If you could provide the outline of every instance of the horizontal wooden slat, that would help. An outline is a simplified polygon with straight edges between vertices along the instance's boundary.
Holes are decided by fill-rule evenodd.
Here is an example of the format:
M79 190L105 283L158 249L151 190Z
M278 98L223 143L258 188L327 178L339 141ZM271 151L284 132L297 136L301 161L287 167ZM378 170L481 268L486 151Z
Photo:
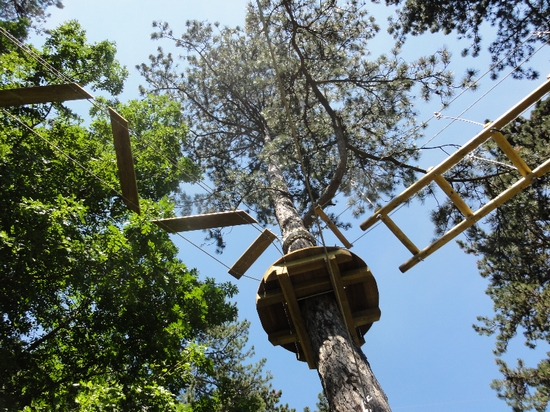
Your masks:
M155 220L152 221L166 231L173 233L187 231L208 229L221 227L234 226L246 224L254 224L258 222L246 212L241 210L231 211L181 217Z
M36 104L52 102L60 102L72 100L89 99L93 99L92 95L75 83L64 84L43 86L0 90L0 107L14 106L30 104Z
M329 277L327 276L323 278L318 278L294 284L294 292L298 300L322 293L332 291L332 286ZM347 271L341 273L343 285L346 287L358 283L364 282L367 278L371 278L373 275L367 267L363 267ZM280 289L273 289L275 290L265 291L261 296L257 295L256 303L257 307L264 307L281 302L284 302L284 295Z
M353 314L355 325L357 327L373 323L379 320L381 316L381 310L377 307L375 308L371 308L357 312Z
M266 228L255 240L251 245L235 263L227 272L239 280L243 275L269 246L277 237L273 232Z
M325 258L335 256L339 263L350 261L353 259L351 252L344 249L336 249L338 250L330 251L327 253L323 253L291 261L284 264L272 266L273 272L264 280L271 280L275 274L278 267L284 266L288 268L291 276L319 269L323 269L325 266Z
M109 111L116 155L118 171L121 187L124 202L129 209L139 214L140 212L139 199L135 171L128 127L128 122L119 114L113 109L109 107Z
M379 308L372 308L364 310L353 313L353 316L355 327L366 325L378 321L381 317L381 312ZM274 345L283 345L296 342L298 341L298 336L294 329L286 329L275 332L268 334L268 340Z

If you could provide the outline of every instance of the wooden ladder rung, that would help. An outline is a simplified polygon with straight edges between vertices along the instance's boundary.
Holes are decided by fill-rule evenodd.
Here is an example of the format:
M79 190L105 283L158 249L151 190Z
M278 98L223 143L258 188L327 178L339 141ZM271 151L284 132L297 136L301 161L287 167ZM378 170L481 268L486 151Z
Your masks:
M401 242L413 255L416 255L419 251L418 247L411 241L397 225L393 222L389 216L380 214L377 216L388 228Z
M140 215L139 199L133 157L131 147L127 120L113 109L109 107L109 111L116 155L118 171L122 192L123 200L127 207Z
M336 236L342 243L347 249L349 249L353 246L346 238L332 221L324 212L320 206L316 206L315 209L316 214L326 223Z
M501 132L497 131L493 131L492 138L514 165L523 177L527 176L532 171L529 167L517 152L511 145Z
M264 229L260 235L255 240L243 254L234 264L227 272L239 280L242 276L252 265L269 246L277 237L273 232L268 229Z
M439 174L434 174L434 180L436 183L444 192L459 210L463 215L467 217L473 215L473 212L470 208L464 201L456 192L452 186L443 176ZM430 172L432 167L427 170Z

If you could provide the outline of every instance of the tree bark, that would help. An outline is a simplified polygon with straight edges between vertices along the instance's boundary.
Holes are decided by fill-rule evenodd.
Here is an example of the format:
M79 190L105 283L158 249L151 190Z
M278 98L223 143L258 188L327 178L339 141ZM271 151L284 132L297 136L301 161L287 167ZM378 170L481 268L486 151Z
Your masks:
M366 357L360 349L351 339L334 295L324 295L306 299L301 302L301 311L311 343L317 369L332 412L391 412L386 396L371 370ZM274 209L284 241L283 248L286 253L315 245L315 238L309 233L294 204L283 175L276 161L270 161L268 167ZM266 130L265 139L266 144L270 142L269 134Z
M331 295L323 295L302 301L301 310L313 350L319 376L332 412L362 411L375 412L391 412L387 398L379 383L373 373L366 357L359 347L350 338L342 316L335 298Z

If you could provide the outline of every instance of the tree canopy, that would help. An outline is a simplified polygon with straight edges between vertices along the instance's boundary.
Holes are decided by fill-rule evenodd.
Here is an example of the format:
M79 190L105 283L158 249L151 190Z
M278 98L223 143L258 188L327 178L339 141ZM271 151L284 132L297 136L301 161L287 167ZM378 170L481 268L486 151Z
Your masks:
M395 19L393 19L390 31L403 40L407 34L418 35L428 32L456 33L458 37L471 40L471 45L462 51L463 55L479 56L483 42L483 30L489 30L489 25L496 28L496 34L488 46L493 68L492 76L496 77L498 72L508 67L515 68L534 51L536 46L542 45L548 41L550 14L550 3L546 0L513 0L509 1L491 0L386 0L386 4L401 6ZM536 70L519 66L513 75L517 77L535 78L539 75Z
M7 21L14 21L25 18L30 21L34 21L39 22L48 17L46 10L49 7L54 6L59 8L63 8L63 4L61 0L0 0L0 20Z
M398 48L385 55L371 57L369 43L380 29L361 1L321 2L305 0L299 2L277 1L261 1L274 56L270 54L258 9L250 4L244 27L231 28L203 22L188 21L186 32L179 36L174 34L167 23L157 23L154 38L172 41L181 52L185 67L180 68L175 57L162 51L140 67L150 92L168 95L182 103L191 134L184 150L204 169L216 188L213 193L193 199L201 211L234 208L242 202L253 207L263 224L272 221L274 214L272 196L277 190L269 176L269 164L277 164L284 176L290 195L307 227L311 227L314 203L328 206L337 194L345 194L355 205L355 213L361 213L370 200L374 202L403 182L410 182L414 177L414 167L406 165L419 155L413 142L421 134L411 102L414 98L447 97L452 93L451 74L445 71L450 56L445 49L407 63L400 59Z
M151 96L121 105L113 98L121 91L127 71L116 60L112 42L88 43L81 27L73 20L51 31L41 50L28 45L34 57L3 37L0 43L1 88L51 84L70 79L85 87L108 93L112 100L96 99L86 122L67 105L49 104L2 108L0 127L0 295L0 408L7 410L181 410L203 410L179 397L201 378L219 381L221 395L205 394L201 399L212 396L219 410L229 410L233 402L250 403L250 411L278 410L279 392L268 390L270 377L261 372L262 365L245 367L249 353L239 354L244 346L247 325L233 325L237 308L227 300L237 291L233 285L202 278L176 257L178 252L167 233L157 227L150 219L174 216L173 196L182 181L196 178L198 171L180 150L188 136L179 105L164 96ZM138 215L128 211L121 200L110 124L105 109L109 103L131 124L133 151L143 214ZM24 22L3 24L9 30L25 30ZM227 392L239 388L228 386L237 380L250 384L235 393ZM211 352L224 341L229 353ZM220 369L225 356L231 360L231 370ZM236 332L222 334L221 326ZM236 342L227 342L232 335Z

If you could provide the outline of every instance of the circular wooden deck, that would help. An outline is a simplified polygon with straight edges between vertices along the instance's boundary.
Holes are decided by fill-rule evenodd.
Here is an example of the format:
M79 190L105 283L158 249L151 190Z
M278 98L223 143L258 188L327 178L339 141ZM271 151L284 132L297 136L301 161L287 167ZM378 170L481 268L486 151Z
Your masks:
M336 247L310 247L293 252L280 258L265 272L257 293L256 304L261 323L271 343L296 353L299 360L307 361L310 367L314 368L309 341L299 309L299 302L313 296L329 293L334 294L343 312L343 317L353 339L360 347L364 342L363 337L373 323L380 319L379 298L377 284L370 270L363 260L348 250Z

